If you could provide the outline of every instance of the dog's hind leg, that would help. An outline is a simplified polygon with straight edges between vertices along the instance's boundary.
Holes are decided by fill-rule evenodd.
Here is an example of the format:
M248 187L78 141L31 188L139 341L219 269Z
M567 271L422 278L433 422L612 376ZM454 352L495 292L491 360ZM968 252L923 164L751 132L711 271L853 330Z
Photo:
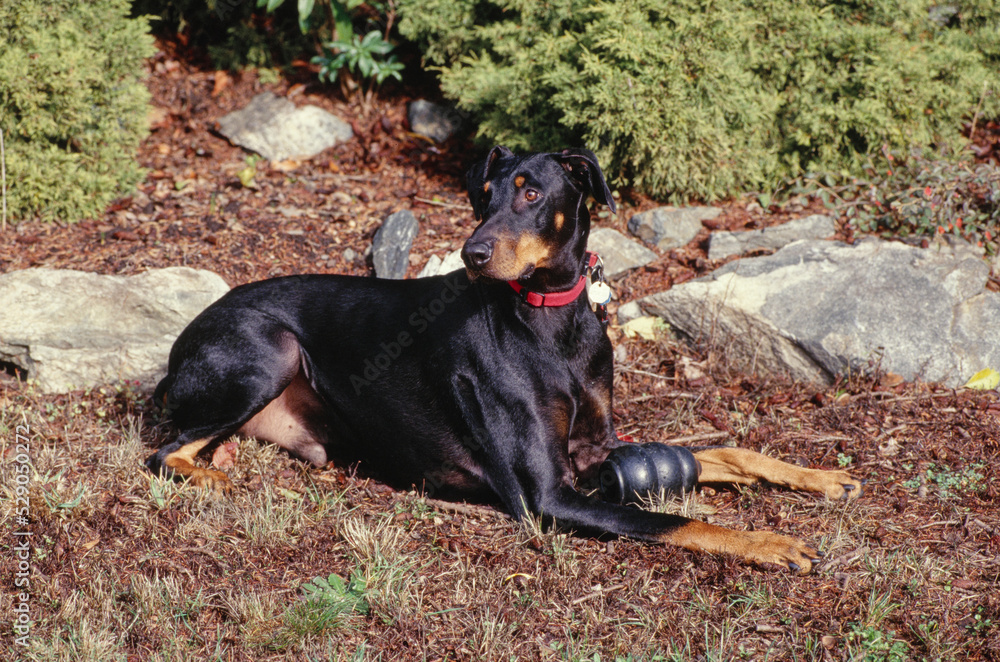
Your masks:
M862 483L843 471L808 469L780 461L750 450L727 447L703 449L693 453L701 466L699 483L732 483L748 485L763 481L795 490L821 493L832 499L852 499L861 495Z
M182 336L172 352L170 373L156 392L179 431L178 439L160 449L145 462L152 472L184 476L197 485L227 488L229 481L222 472L198 468L194 463L195 456L209 444L235 433L282 395L303 369L299 343L293 334L264 321L244 319L242 328L232 326L210 335L197 328L193 340Z
M215 489L217 491L228 491L233 487L227 475L223 472L199 467L194 464L194 459L198 452L211 442L212 438L204 438L187 443L175 442L165 447L154 456L157 460L158 465L167 469L174 475L185 477L195 486Z

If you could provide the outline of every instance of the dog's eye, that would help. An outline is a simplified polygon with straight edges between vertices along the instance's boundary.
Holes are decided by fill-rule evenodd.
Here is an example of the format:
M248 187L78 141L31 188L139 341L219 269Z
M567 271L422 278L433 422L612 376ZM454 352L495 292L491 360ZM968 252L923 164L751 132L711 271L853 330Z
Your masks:
M528 189L524 195L525 199L529 202L533 202L539 199L540 195L538 191L532 189Z

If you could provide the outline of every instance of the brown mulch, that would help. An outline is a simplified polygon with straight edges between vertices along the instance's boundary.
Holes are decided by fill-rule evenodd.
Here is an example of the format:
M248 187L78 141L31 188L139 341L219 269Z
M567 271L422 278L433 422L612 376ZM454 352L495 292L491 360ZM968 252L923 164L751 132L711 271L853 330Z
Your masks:
M934 657L947 642L957 659L1000 660L1000 634L1000 609L996 588L1000 575L1000 400L995 392L957 391L930 384L908 384L874 370L823 388L733 373L726 368L723 348L690 348L665 340L628 342L616 337L619 367L615 385L617 427L639 440L712 439L721 431L741 445L814 467L844 466L867 481L866 495L845 514L797 497L761 498L758 490L706 490L702 495L722 524L847 540L812 577L756 573L781 602L783 621L739 625L751 651L796 651L796 639L834 635L816 659L844 659L850 623L863 623L867 595L883 588L897 606L879 627L895 632L914 658ZM213 270L233 286L266 277L306 272L372 275L366 254L375 231L390 212L410 208L421 222L408 275L414 277L430 256L457 249L473 227L462 175L478 151L464 138L437 146L408 131L405 104L419 92L405 89L364 109L319 85L309 71L265 86L253 72L235 75L212 71L163 42L149 65L154 104L153 130L138 157L149 173L136 194L113 205L104 216L69 225L21 223L0 236L0 271L46 266L120 275L177 265ZM615 623L633 623L652 613L668 616L655 643L636 642L638 651L660 650L693 634L670 625L695 593L708 604L727 604L755 572L729 559L622 541L570 539L579 574L572 585L559 584L547 546L518 538L510 521L485 509L452 512L439 503L433 520L410 517L414 497L332 468L318 472L284 457L263 479L301 493L318 480L346 493L351 507L368 517L395 511L408 534L406 550L441 549L446 558L507 576L523 571L553 603L525 602L530 590L490 593L487 608L431 576L421 597L435 618L364 621L360 635L391 659L468 659L467 623L451 611L484 609L521 623L502 655L479 651L482 658L539 657L567 638L566 624L583 620L594 645L621 636ZM98 573L83 562L90 538L126 572L186 576L236 589L242 582L292 593L305 578L349 571L334 523L319 524L292 548L256 546L237 553L218 549L211 555L175 551L173 538L191 515L170 507L154 515L163 540L127 535L147 514L132 507L135 495L107 492L102 507L71 526L55 517L39 523L36 535L51 541L54 552L37 563L54 597L93 581ZM298 103L320 105L352 123L357 138L305 163L259 164L254 187L244 187L236 174L248 165L247 154L213 132L214 122L267 88ZM765 211L751 200L728 201L699 237L615 284L623 302L704 274L719 265L706 259L705 240L710 230L758 228L823 210L819 200L805 199ZM54 444L89 444L68 415L97 394L39 397L50 408ZM597 225L625 231L627 219L657 202L623 189L618 214L597 216ZM187 625L208 642L239 631L219 610ZM100 405L108 415L154 414L142 397L107 396ZM146 657L163 642L133 634L128 648L137 660ZM0 381L0 399L6 405L23 397L23 384ZM971 486L943 482L973 469L982 478ZM996 145L997 123L985 123L979 145ZM168 433L147 422L142 432L150 446ZM235 648L226 659L259 659L260 651ZM65 477L85 481L94 466L79 466ZM938 629L936 644L920 632L929 619ZM716 627L731 609L703 614ZM689 648L693 656L709 656L704 639ZM8 559L3 557L1 583L9 589ZM894 583L895 572L905 574L909 583ZM108 541L125 539L123 550Z

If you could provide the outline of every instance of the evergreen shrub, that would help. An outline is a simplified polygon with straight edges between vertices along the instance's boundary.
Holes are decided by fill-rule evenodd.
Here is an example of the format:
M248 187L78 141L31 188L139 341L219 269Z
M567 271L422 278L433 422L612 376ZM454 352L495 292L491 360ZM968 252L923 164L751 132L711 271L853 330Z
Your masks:
M400 33L423 46L426 64L438 68L443 92L479 120L481 138L520 149L552 149L583 142L596 151L614 184L631 184L655 197L713 199L748 190L771 190L782 180L811 172L857 173L882 149L906 151L915 146L928 150L940 145L959 153L964 143L960 124L977 112L990 117L1000 114L1000 6L992 0L956 0L945 4L927 0L548 0L400 0Z
M142 82L143 60L155 51L145 18L129 18L129 0L23 0L0 3L0 127L5 131L8 210L15 221L35 217L71 222L100 214L111 200L130 191L143 176L134 156L139 143L148 131L148 92Z

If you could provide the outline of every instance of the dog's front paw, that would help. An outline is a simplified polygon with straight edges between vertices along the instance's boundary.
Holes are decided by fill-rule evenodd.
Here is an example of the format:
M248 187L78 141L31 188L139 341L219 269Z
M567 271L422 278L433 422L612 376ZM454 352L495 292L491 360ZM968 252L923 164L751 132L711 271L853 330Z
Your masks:
M851 500L859 497L863 492L863 483L846 472L837 470L816 470L810 477L810 491L822 493L829 499L838 500Z
M785 567L801 574L808 574L823 555L811 546L797 539L765 531L736 531L694 520L691 520L665 533L660 540L665 542L678 545L690 550L729 554L759 565Z
M788 568L800 574L808 574L816 563L822 558L822 553L811 546L795 538L768 532L751 532L746 534L754 540L744 553L747 560L764 565L776 565Z

